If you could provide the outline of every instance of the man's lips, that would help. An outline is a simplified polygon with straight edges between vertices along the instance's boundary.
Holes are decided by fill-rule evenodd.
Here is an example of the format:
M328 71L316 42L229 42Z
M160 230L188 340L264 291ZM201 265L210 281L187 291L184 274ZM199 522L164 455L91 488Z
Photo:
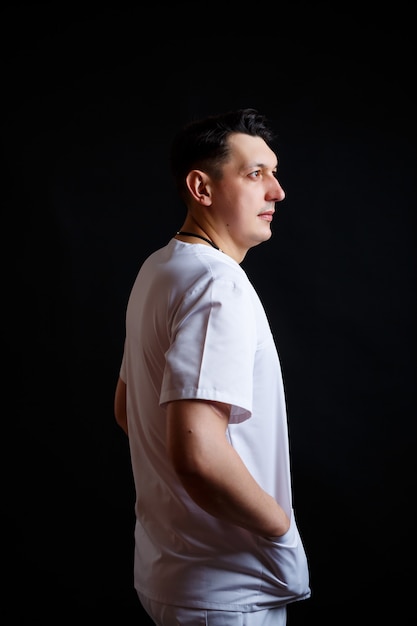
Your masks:
M258 215L260 218L266 221L271 222L275 211L273 210L269 210L271 211L266 211Z

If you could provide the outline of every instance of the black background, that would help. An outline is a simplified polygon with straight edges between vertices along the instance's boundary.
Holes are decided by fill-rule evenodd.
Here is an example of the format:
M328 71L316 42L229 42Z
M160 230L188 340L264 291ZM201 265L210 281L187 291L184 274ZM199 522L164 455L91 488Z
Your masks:
M288 402L296 514L310 560L312 598L290 607L288 625L377 624L406 624L415 586L414 544L416 335L415 244L415 72L412 3L396 3L386 9L376 3L257 3L184 2L178 4L77 6L63 3L2 5L3 105L1 132L4 155L3 216L3 303L4 363L3 456L4 570L7 624L66 624L79 617L96 624L106 620L128 625L147 621L133 591L133 489L126 438L113 421L113 394L121 357L127 296L139 266L151 250L165 244L184 220L184 210L175 197L168 174L167 153L173 132L188 118L250 105L268 116L277 132L281 182L287 195L276 214L271 241L249 252L243 264L265 305L280 352Z

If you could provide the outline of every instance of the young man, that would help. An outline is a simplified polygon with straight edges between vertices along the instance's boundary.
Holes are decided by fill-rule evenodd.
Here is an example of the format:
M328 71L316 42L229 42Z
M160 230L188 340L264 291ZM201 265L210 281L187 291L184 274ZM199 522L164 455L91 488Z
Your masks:
M115 417L128 436L136 491L135 586L143 606L158 626L189 625L284 626L287 604L310 596L308 564L295 520L292 503L288 437L284 392L278 355L263 307L241 264L248 250L269 239L276 204L286 197L277 179L277 158L271 146L273 137L264 117L251 108L192 122L180 131L173 142L171 156L172 174L188 212L181 228L165 247L153 253L142 265L128 300L124 354L115 395Z

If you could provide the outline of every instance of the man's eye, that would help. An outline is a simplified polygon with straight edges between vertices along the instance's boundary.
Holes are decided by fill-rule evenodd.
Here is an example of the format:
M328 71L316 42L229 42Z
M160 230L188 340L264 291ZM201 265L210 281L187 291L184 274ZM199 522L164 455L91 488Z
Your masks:
M257 170L252 172L248 175L250 176L254 178L255 178L259 177L261 170Z

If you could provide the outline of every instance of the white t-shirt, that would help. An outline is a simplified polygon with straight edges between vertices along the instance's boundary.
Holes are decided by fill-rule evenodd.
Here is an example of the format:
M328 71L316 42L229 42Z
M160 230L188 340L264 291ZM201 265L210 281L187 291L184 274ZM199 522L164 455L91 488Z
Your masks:
M307 562L292 509L287 419L281 371L277 351L263 307L244 270L230 257L204 244L188 244L172 239L168 245L152 254L144 263L133 286L127 307L125 349L120 373L127 386L127 405L130 451L136 491L135 566L135 588L146 596L163 603L223 610L251 611L287 603L310 596ZM228 434L229 440L259 484L278 501L291 518L290 530L276 542L261 538L245 530L217 519L205 512L192 501L173 472L165 447L165 404L170 401L189 398L223 402L232 405Z

